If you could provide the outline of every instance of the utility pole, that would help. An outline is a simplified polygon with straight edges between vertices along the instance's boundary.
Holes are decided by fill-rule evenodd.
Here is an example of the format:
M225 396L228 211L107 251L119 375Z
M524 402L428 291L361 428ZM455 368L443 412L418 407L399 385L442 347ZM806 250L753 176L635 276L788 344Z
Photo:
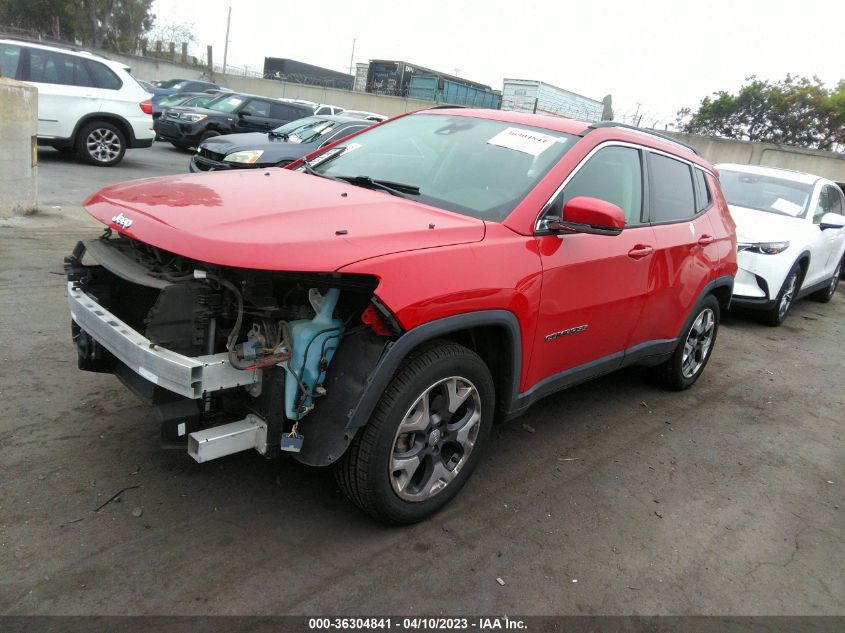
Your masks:
M349 74L352 75L353 73L354 58L356 42L356 38L353 38L352 49L351 58L350 56Z
M455 66L454 71L456 77L459 76L459 71L460 73L461 69L456 67Z
M227 62L227 58L229 39L230 28L231 14L232 11L231 6L228 9L227 25L225 41L224 48L223 65L223 69L222 74L226 75Z

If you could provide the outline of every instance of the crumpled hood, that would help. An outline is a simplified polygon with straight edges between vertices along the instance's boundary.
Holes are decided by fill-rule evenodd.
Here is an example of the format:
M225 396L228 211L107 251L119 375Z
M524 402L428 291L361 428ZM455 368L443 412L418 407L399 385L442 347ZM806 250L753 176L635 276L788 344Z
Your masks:
M737 238L739 242L766 242L789 241L791 236L802 227L803 219L776 214L734 205L729 205L730 213L736 225Z
M480 241L485 236L485 222L384 193L284 169L273 168L172 176L132 181L109 186L92 195L85 203L86 211L106 225L134 239L192 259L225 266L267 270L324 272L338 269L353 262L398 252Z

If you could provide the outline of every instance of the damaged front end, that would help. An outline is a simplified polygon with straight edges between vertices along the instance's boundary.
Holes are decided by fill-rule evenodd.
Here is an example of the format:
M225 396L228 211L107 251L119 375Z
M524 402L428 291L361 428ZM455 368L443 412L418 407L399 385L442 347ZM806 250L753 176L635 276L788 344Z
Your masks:
M356 432L347 423L385 349L400 332L394 320L373 295L377 281L369 276L332 273L291 273L221 267L185 258L108 231L101 238L78 243L72 255L65 259L73 337L77 347L80 370L112 373L159 413L164 441L188 445L189 452L198 462L253 448L270 458L282 450L290 451L298 460L311 465L328 465L341 456Z

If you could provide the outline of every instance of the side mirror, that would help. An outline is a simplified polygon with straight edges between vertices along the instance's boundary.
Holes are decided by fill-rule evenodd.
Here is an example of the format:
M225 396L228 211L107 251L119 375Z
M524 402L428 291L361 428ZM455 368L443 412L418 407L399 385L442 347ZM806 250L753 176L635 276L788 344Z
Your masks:
M238 116L242 118L243 117L248 116L252 116L252 112L248 110L242 110L238 112Z
M819 226L821 230L832 229L839 229L845 227L845 216L835 213L829 212L822 215Z
M625 225L625 216L621 208L609 202L600 199L584 196L577 196L566 203L563 210L563 218L546 218L545 223L545 229L558 233L583 233L613 236L620 235Z

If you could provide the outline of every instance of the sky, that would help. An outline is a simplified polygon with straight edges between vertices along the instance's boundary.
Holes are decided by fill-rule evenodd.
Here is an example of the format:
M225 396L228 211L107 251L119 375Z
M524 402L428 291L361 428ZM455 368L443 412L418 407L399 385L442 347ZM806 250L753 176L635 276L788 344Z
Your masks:
M570 1L430 0L414 3L400 0L322 0L313 3L284 0L155 0L154 9L158 24L188 24L197 38L193 54L204 55L206 45L213 45L216 64L222 62L228 7L232 8L228 64L262 70L264 56L288 58L348 72L355 38L354 63L376 59L396 59L474 80L501 91L503 78L537 79L598 100L611 93L617 120L639 113L645 126L661 127L675 121L675 114L682 106L696 108L702 98L720 90L735 92L749 75L774 81L792 75L817 76L831 88L845 76L845 3L841 0L735 0L622 2L617 0Z

